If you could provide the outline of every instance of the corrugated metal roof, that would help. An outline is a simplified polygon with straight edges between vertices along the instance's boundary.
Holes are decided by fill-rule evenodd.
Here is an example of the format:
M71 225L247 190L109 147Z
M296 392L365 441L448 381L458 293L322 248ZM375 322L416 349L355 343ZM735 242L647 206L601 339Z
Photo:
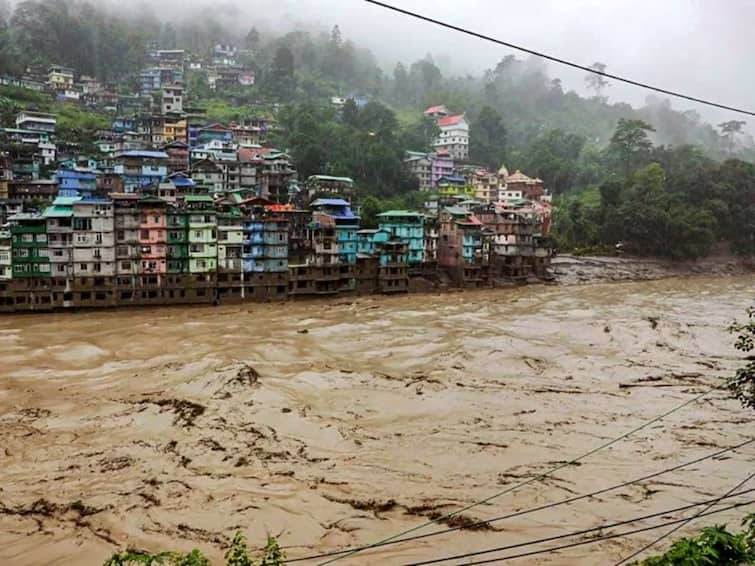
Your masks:
M320 198L312 202L310 206L350 206L349 202L343 199Z
M419 217L423 215L419 212L415 211L403 210L391 210L378 214L379 217L389 218L390 217L399 217L414 216Z
M158 158L161 159L166 159L169 157L167 153L160 151L133 150L132 150L131 150L120 153L116 157Z
M46 208L43 214L44 218L50 218L73 217L73 210L71 207L59 206L54 205Z

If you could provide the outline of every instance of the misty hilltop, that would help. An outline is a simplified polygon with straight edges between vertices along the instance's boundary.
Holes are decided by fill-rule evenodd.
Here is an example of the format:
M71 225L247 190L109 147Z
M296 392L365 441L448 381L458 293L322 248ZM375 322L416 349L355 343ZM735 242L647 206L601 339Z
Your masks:
M412 50L416 50L417 39L428 33L427 54L418 58L389 61L383 52L375 54L363 46L370 38L346 37L337 24L352 21L353 13L335 9L334 1L307 21L308 9L297 10L299 3L241 3L230 0L207 6L205 2L174 3L162 3L158 8L144 2L107 3L73 0L0 2L3 30L0 45L0 70L20 75L30 67L62 63L81 73L137 92L139 71L144 65L150 47L185 49L197 57L209 55L216 44L231 45L243 50L243 60L258 76L255 99L282 102L305 99L323 101L333 96L365 95L380 100L398 111L401 118L435 104L444 104L473 120L486 105L501 114L510 148L525 146L544 130L559 129L584 137L588 144L605 145L619 118L640 118L654 126L653 142L665 145L697 144L715 159L735 154L752 158L752 141L745 133L724 137L695 110L677 111L669 100L650 94L638 108L608 98L617 85L597 84L581 77L578 90L570 89L539 59L508 54L505 50L477 42L478 53L486 54L469 58L468 70L447 57L457 43L467 46L469 39L447 31L439 55L430 55L437 47L437 31L413 22ZM270 93L269 79L274 73L276 49L285 47L293 57L295 81L285 86L286 92ZM501 54L500 60L482 72L476 72L482 60L492 55ZM382 24L387 15L370 12Z

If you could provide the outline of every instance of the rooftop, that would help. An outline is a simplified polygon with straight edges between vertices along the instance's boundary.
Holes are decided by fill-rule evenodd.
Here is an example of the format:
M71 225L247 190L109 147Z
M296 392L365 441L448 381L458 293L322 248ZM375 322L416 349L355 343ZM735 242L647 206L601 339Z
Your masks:
M389 218L396 217L394 218L403 217L423 217L422 213L416 211L402 210L391 210L378 214L379 217L385 218Z
M437 124L440 127L456 125L465 120L464 113L459 115L449 116L445 116L438 119Z

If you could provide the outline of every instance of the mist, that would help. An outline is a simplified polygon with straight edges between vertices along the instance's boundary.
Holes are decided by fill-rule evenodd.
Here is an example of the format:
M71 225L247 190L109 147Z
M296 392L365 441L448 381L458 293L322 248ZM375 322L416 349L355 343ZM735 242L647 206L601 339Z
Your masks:
M741 70L748 69L755 45L750 28L755 18L755 1L731 3L708 0L670 0L660 3L649 0L575 0L567 3L556 0L468 0L462 3L449 0L394 0L396 5L460 26L585 65L598 61L605 63L609 72L693 96L749 110L755 97L755 78ZM510 53L526 59L527 55L355 0L165 0L157 4L134 0L108 1L109 7L125 15L153 14L162 19L182 20L209 16L243 34L253 26L262 32L280 33L295 30L329 30L337 23L345 37L372 51L385 71L390 72L398 61L409 63L430 53L444 74L478 75ZM642 105L650 91L613 81L605 93L611 101ZM562 79L564 87L586 95L584 73L553 63L546 64L549 75ZM679 110L697 110L705 120L714 123L742 116L672 97L672 107ZM747 123L752 132L755 120Z

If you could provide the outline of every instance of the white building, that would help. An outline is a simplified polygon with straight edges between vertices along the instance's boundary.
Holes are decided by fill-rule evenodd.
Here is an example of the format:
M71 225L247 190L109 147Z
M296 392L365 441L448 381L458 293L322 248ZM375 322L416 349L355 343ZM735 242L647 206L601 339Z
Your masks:
M162 101L161 106L163 115L170 113L183 113L183 87L180 85L167 85L162 88Z
M56 129L57 120L55 115L46 113L26 111L21 111L16 118L16 128L35 131L41 131L50 133L54 133Z
M110 200L92 199L90 200L79 200L73 204L73 269L75 277L86 277L115 276L114 208Z
M467 160L469 153L469 125L462 113L461 115L446 116L438 118L437 123L440 130L440 134L434 143L435 150L445 150L456 160Z
M12 252L10 231L6 228L0 226L0 280L8 280L12 278L12 263L11 256Z

